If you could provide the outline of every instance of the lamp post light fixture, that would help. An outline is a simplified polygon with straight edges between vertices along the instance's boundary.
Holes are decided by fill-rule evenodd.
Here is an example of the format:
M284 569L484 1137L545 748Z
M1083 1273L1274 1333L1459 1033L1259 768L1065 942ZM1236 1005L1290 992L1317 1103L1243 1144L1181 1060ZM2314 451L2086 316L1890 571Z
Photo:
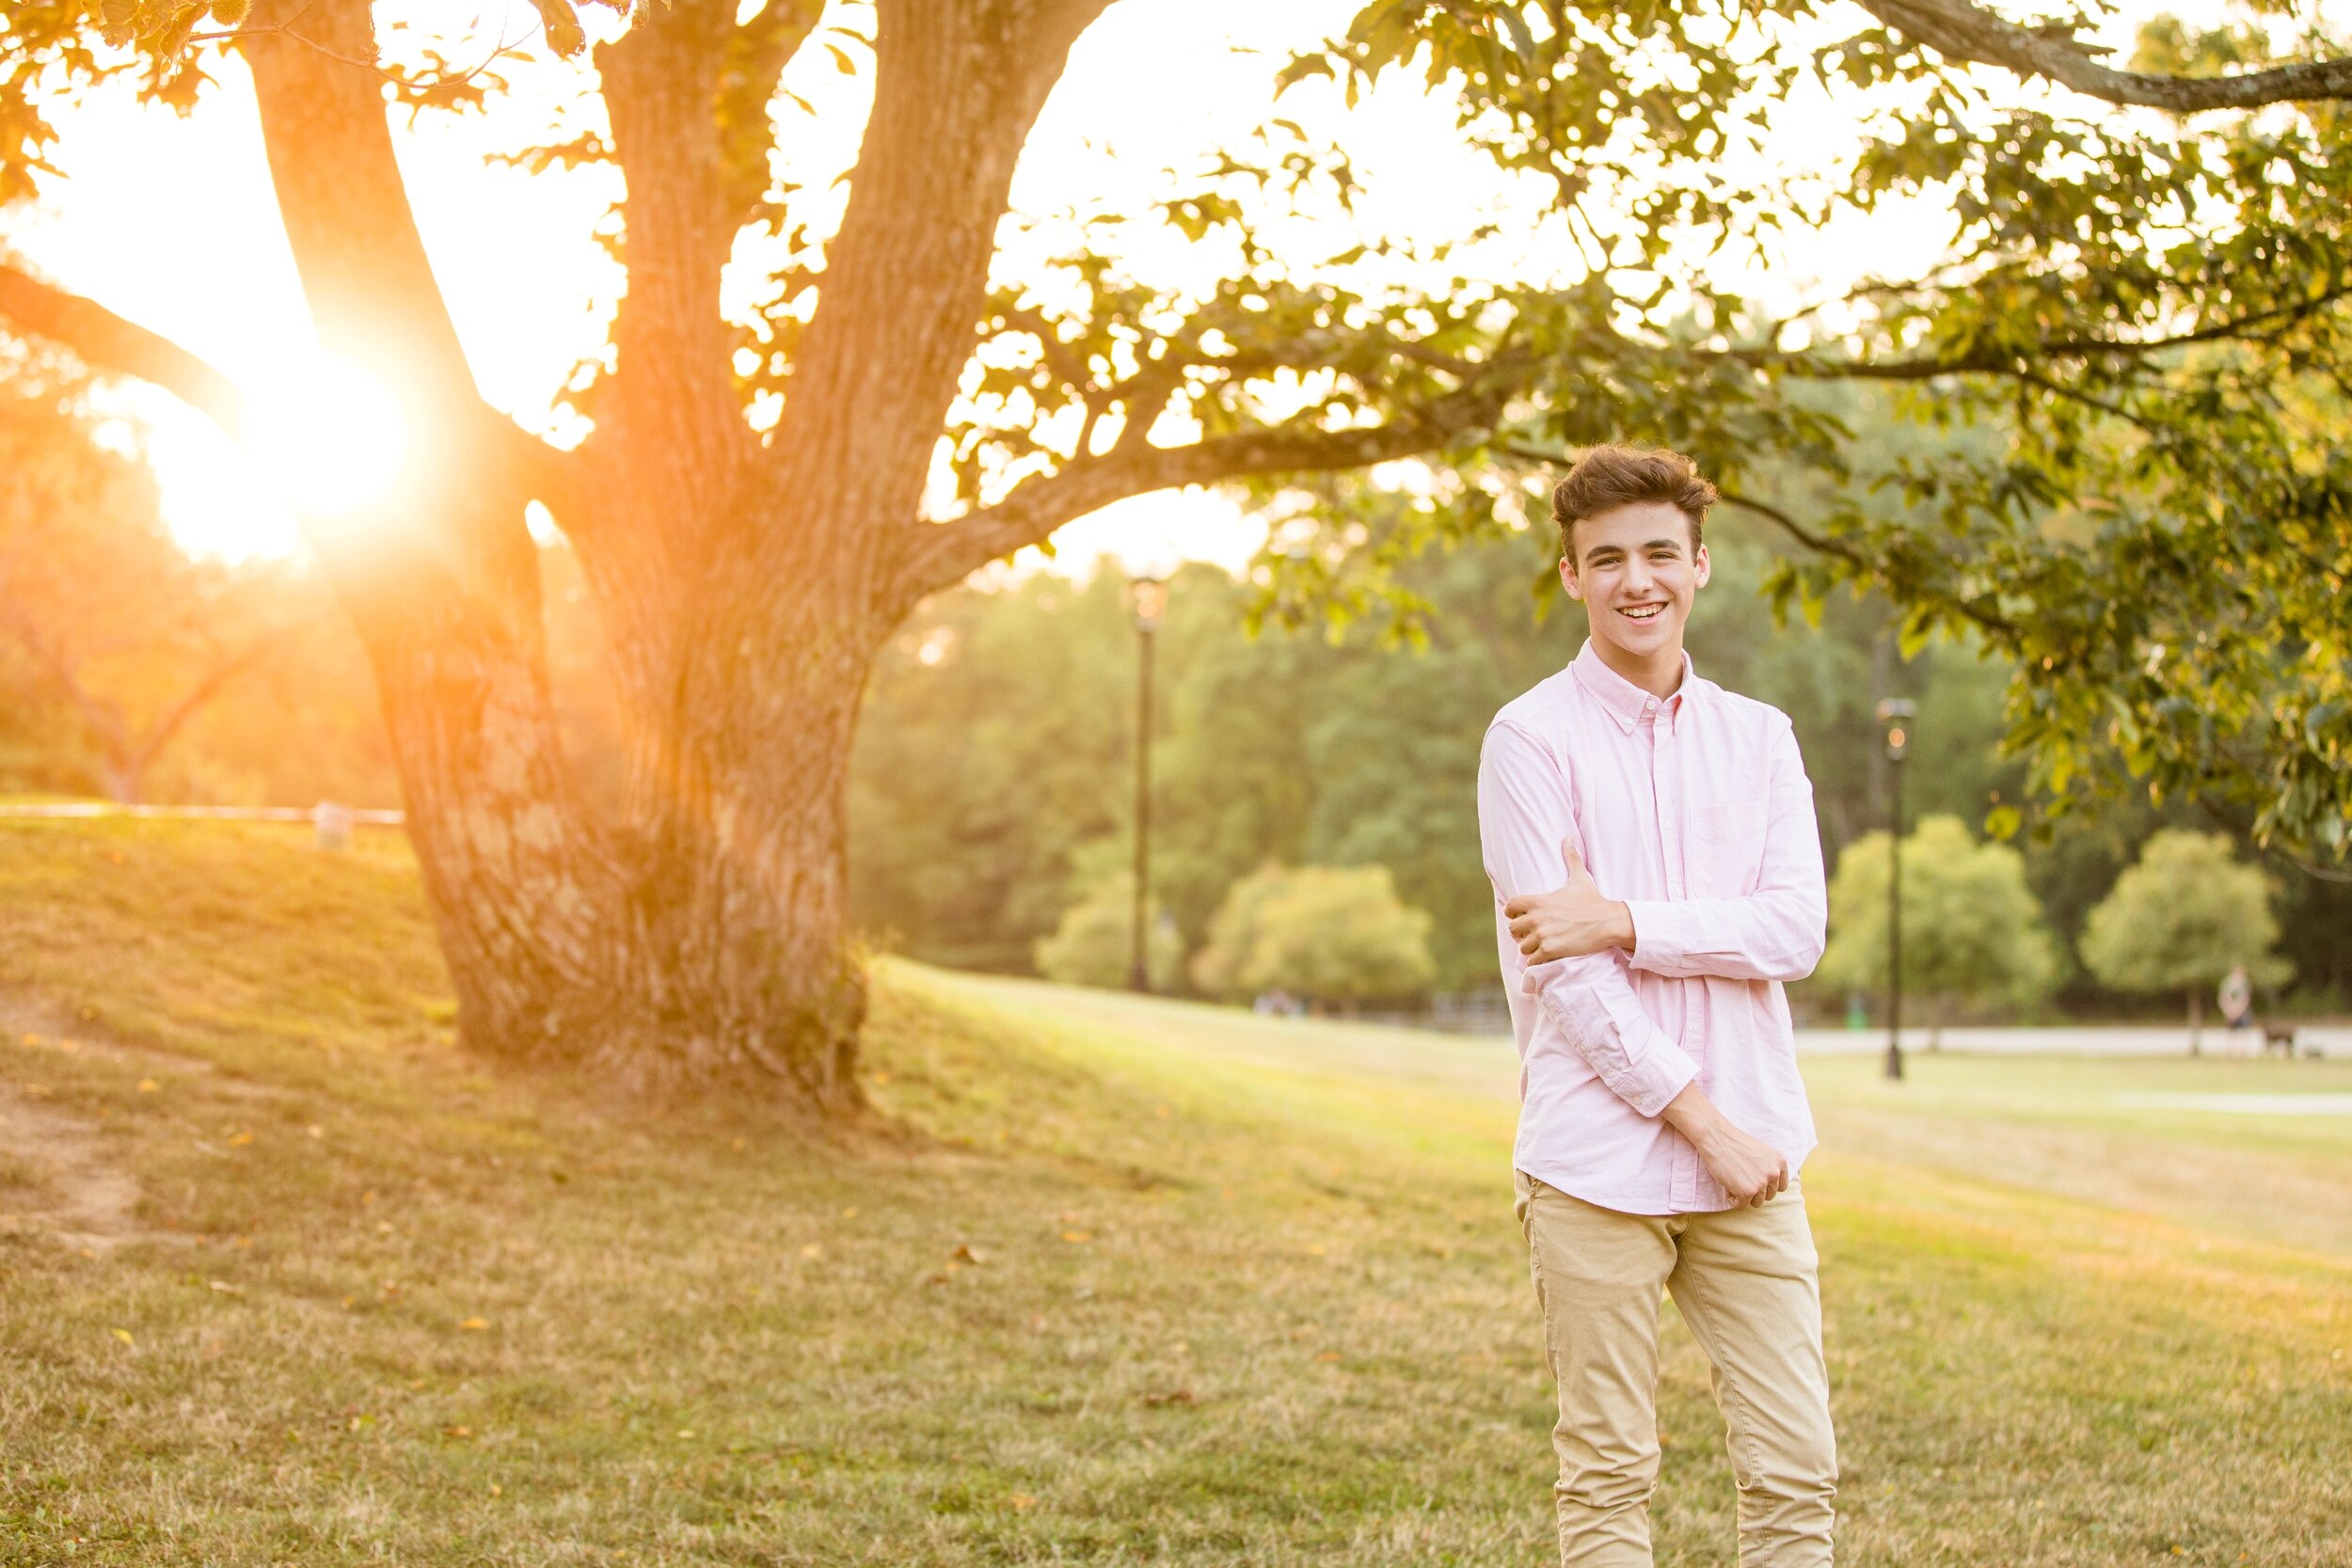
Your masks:
M1890 829L1890 879L1888 919L1888 1043L1883 1073L1891 1081L1900 1081L1905 1075L1900 1039L1901 1009L1900 844L1903 832L1902 787L1903 763L1910 738L1908 725L1916 717L1916 705L1908 699L1889 698L1877 704L1876 718L1885 729L1886 754L1889 766Z
M1147 575L1131 582L1132 602L1139 646L1136 753L1135 854L1129 989L1145 993L1152 990L1148 963L1149 847L1151 817L1151 751L1152 725L1152 681L1156 633L1168 603L1167 580Z

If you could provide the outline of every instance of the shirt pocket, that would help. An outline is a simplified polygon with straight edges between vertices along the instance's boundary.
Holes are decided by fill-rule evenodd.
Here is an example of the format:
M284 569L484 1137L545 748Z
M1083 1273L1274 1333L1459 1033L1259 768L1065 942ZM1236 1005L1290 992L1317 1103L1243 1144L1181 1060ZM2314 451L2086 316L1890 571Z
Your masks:
M1692 808L1685 867L1686 879L1692 897L1739 897L1754 893L1759 879L1767 818L1761 801L1701 805Z

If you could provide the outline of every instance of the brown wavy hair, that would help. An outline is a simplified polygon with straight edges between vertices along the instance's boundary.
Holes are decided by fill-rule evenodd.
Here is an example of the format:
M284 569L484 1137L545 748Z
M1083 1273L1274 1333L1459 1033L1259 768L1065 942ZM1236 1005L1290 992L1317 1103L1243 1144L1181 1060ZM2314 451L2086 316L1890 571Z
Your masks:
M1573 558L1571 531L1574 522L1629 504L1661 502L1676 506L1688 518L1693 554L1701 546L1706 513L1721 497L1690 457L1671 451L1612 444L1593 447L1582 454L1552 493L1552 515L1560 531L1563 554Z

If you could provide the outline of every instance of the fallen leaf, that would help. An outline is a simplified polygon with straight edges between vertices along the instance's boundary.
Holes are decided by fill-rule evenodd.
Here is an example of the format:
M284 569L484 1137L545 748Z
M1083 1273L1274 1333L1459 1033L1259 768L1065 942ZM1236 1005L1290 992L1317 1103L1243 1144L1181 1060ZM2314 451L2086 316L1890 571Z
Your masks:
M242 1289L223 1281L215 1279L208 1282L208 1289L215 1292L230 1294L243 1294Z
M305 1130L307 1135L313 1139L321 1139L325 1136L323 1127L317 1124L309 1124Z
M134 1346L135 1342L133 1336L128 1330L118 1327L111 1330L113 1337L125 1346Z
M1061 1233L1061 1240L1066 1243L1089 1243L1092 1239L1090 1233L1083 1230L1067 1230Z
M676 1436L681 1439L692 1439L696 1434L692 1429L684 1429L676 1432Z
M958 1244L951 1256L954 1260L977 1266L984 1265L986 1259L978 1250L967 1244Z
M1325 1352L1317 1354L1315 1358L1319 1363L1337 1363L1343 1359L1342 1354L1337 1352Z
M467 1438L472 1435L471 1429L465 1425L450 1425L442 1428L444 1435L454 1438Z
M859 1212L856 1206L844 1207L840 1213L843 1220L856 1217Z
M1011 1507L1017 1512L1025 1511L1034 1505L1035 1499L1032 1496L1021 1493L1013 1493L1009 1499Z
M230 1136L228 1141L229 1145L233 1148L248 1146L255 1142L255 1135L248 1132L241 1132Z
M800 1250L800 1254L803 1258L811 1259L818 1258L821 1254L821 1248L818 1243L811 1243L803 1244Z
M1147 1406L1163 1407L1177 1405L1192 1405L1197 1402L1195 1394L1187 1388L1180 1388L1161 1393L1144 1395L1143 1402Z
M490 1325L486 1319L477 1316L466 1319L458 1325L462 1330L476 1331L486 1330Z
M489 1487L489 1492L494 1497L502 1497L502 1488L501 1484L492 1481Z
M158 1082L151 1078L144 1078L138 1082L136 1087L139 1092L156 1092L159 1087Z
M943 1272L929 1276L925 1281L926 1287L943 1286L949 1283L951 1277L949 1274Z

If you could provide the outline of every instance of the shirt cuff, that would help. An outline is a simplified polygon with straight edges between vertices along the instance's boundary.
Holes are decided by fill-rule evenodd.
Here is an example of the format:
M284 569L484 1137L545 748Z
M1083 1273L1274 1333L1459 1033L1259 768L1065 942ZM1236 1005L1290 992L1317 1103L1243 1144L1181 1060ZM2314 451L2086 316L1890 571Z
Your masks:
M1660 1032L1656 1035L1657 1052L1644 1055L1625 1080L1609 1085L1644 1117L1654 1119L1699 1075L1696 1064Z
M1614 997L1605 991L1595 1000L1597 1016L1579 1016L1568 1007L1555 986L1542 985L1532 970L1523 983L1551 1015L1565 1037L1615 1094L1645 1117L1655 1118L1698 1074L1697 1065L1643 1009L1628 987L1620 985ZM1586 1049L1574 1043L1597 1032L1598 1049Z
M1670 976L1684 974L1697 940L1696 924L1686 907L1663 900L1626 900L1625 905L1635 934L1635 942L1628 958L1632 968Z

